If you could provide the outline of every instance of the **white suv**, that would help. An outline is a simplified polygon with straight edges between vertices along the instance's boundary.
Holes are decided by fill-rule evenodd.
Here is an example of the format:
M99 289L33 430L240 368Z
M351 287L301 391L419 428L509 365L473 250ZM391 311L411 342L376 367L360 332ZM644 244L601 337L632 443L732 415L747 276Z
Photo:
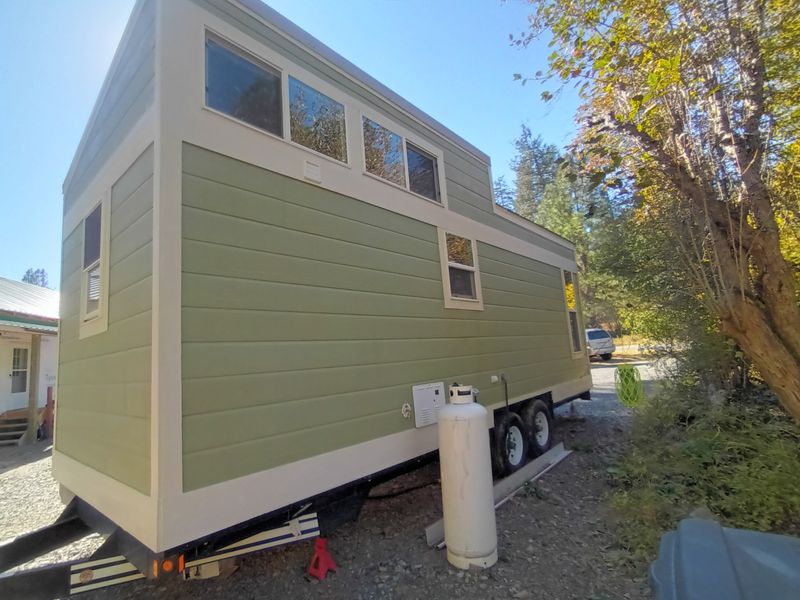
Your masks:
M613 353L616 349L611 335L603 329L597 328L593 328L585 330L588 351L590 357L595 356L599 356L602 360L606 361L611 359Z

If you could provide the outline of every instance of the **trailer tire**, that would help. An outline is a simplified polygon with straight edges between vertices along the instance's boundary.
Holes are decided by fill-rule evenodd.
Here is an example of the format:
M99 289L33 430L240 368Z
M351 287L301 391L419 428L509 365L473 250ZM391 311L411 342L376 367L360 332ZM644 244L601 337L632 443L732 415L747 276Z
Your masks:
M494 431L492 438L492 464L496 476L507 476L515 472L527 462L528 450L528 436L522 419L515 413L509 411L505 411L496 417Z
M551 448L553 441L553 428L552 415L549 407L545 401L541 399L535 399L525 406L521 413L526 432L528 433L529 441L528 446L531 456L536 457L542 455Z

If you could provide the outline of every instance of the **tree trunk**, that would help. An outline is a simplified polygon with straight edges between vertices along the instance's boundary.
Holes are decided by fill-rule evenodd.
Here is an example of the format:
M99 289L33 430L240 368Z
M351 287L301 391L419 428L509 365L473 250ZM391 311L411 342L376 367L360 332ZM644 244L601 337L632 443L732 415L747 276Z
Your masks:
M764 380L776 395L784 409L800 424L800 363L770 324L762 310L749 300L738 298L729 302L730 314L721 320L721 329L724 334L735 340L759 371Z

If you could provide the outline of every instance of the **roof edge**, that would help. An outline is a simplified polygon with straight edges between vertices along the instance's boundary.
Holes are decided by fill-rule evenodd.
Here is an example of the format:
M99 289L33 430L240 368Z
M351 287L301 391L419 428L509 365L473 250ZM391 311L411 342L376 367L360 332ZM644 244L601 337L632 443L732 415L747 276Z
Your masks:
M306 48L319 59L328 64L368 90L383 97L397 108L422 124L460 147L488 166L492 163L488 155L386 86L301 28L260 0L227 0L232 4L249 13L278 33Z
M113 75L118 69L123 50L129 43L136 22L147 0L136 0L127 21L121 37L104 78L85 126L80 140L62 184L62 196L65 195L70 186L80 159L88 142L89 134L96 120L101 105L108 93Z

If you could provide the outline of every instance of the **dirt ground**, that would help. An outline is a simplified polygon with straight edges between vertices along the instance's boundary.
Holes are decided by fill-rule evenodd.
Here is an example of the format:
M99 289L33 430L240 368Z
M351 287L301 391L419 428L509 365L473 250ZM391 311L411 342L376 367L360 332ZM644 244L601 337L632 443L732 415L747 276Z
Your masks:
M464 572L448 566L445 551L427 547L423 529L441 516L437 463L383 485L377 492L396 491L431 481L431 485L393 498L367 501L358 521L341 526L329 538L329 548L340 569L321 583L304 574L313 551L313 541L306 541L243 558L237 571L226 578L198 581L136 582L82 595L85 600L159 598L202 600L216 598L249 598L432 599L534 598L596 600L652 598L644 567L632 567L615 545L607 499L610 489L605 468L624 445L630 417L613 395L613 363L593 363L593 401L576 401L572 407L557 410L557 436L573 453L534 484L526 487L497 511L499 562L489 570ZM11 470L0 476L0 509L7 492ZM654 380L655 374L648 364L640 364L643 380ZM21 467L40 471L48 458ZM9 468L8 459L0 455L0 467ZM9 535L0 515L0 532Z

